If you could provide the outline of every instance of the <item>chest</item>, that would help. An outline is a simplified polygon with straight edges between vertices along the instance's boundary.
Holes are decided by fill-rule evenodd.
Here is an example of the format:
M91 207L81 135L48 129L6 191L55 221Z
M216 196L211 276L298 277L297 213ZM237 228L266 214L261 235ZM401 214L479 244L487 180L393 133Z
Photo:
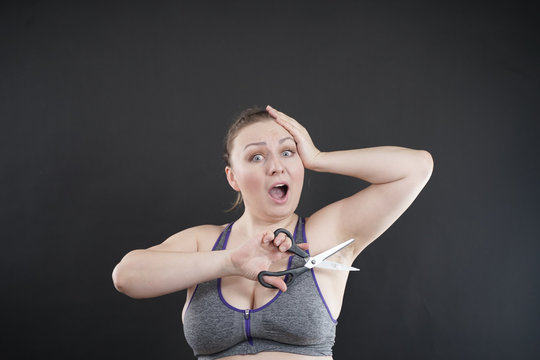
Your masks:
M254 309L259 308L270 302L274 298L278 295L279 290L275 289L271 289L261 286L257 281L253 281L240 276L229 276L221 279L219 288L221 295L226 302L234 307L242 309ZM287 269L289 266L289 259L284 259L284 260L271 265L270 271L278 271Z
M275 342L288 344L316 346L332 347L336 323L332 318L318 290L311 271L300 275L285 293L273 291L266 293L255 290L252 304L243 301L241 297L230 296L237 283L231 281L228 288L224 287L223 279L214 280L198 286L188 306L184 321L184 332L189 343L195 348L203 348L212 347L212 353L241 343L249 348L268 345ZM215 341L219 337L223 341ZM238 303L232 303L233 298ZM239 281L238 286L243 287Z

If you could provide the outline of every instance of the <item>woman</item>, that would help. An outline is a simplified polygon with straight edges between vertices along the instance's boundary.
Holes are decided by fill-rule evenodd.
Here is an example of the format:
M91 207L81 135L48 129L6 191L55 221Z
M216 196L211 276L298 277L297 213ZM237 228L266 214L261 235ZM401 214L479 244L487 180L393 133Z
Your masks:
M259 272L265 270L276 271L302 264L302 260L286 253L294 240L302 248L316 255L350 238L356 240L330 259L350 266L363 249L385 231L410 205L427 182L432 172L433 162L429 152L396 147L379 147L344 151L322 152L317 149L305 128L288 116L267 105L266 109L247 109L229 129L225 146L226 178L244 205L243 215L232 224L198 226L179 232L157 246L128 253L113 270L113 281L118 290L134 298L154 297L187 289L187 299L182 315L185 337L199 359L331 359L337 320L340 313L348 272L316 268L299 276L288 288L283 278L266 276L264 280L278 289L263 288L256 280ZM295 212L302 190L304 169L350 176L369 182L370 186L351 196L328 205L302 220ZM294 235L292 240L281 233L274 238L273 231L283 227Z

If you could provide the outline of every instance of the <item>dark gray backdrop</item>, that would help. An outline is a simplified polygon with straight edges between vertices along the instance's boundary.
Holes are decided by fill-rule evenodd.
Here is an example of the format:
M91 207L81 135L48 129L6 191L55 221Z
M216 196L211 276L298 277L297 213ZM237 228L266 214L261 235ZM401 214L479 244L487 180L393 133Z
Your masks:
M539 357L539 240L535 230L539 215L538 117L540 113L540 75L539 6L531 1L476 2L398 1L316 2L200 1L196 2L68 1L3 2L0 6L0 68L2 272L2 349L12 357L169 359L192 358L183 336L180 318L185 292L147 300L133 300L114 291L110 271L127 251L154 245L179 230L203 223L224 224L239 215L224 213L234 195L226 183L221 162L221 140L231 117L246 106L271 104L303 122L322 150L395 144L430 151L436 163L432 179L411 208L355 261L362 271L351 276L339 322L335 359L535 359ZM299 214L306 215L323 205L359 190L365 183L333 175L308 173Z

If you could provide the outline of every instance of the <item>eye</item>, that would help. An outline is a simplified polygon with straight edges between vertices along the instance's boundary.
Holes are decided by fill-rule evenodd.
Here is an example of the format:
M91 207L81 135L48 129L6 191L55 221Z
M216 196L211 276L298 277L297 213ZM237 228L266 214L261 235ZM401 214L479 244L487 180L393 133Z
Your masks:
M282 156L286 157L290 157L293 156L294 152L290 150L286 150L282 152Z
M264 158L262 154L256 154L251 157L251 161L258 162L258 161L262 161Z

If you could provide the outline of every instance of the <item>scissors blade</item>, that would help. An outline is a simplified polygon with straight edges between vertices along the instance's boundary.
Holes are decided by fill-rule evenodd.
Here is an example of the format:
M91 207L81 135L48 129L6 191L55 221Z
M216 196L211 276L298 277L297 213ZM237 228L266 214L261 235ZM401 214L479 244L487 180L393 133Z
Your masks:
M316 266L320 268L324 268L334 270L358 271L360 270L360 269L342 264L325 260L317 265Z
M312 268L319 265L321 263L326 259L350 244L354 241L354 239L350 239L346 241L319 254L308 259L308 260L304 266L309 267L307 268Z

